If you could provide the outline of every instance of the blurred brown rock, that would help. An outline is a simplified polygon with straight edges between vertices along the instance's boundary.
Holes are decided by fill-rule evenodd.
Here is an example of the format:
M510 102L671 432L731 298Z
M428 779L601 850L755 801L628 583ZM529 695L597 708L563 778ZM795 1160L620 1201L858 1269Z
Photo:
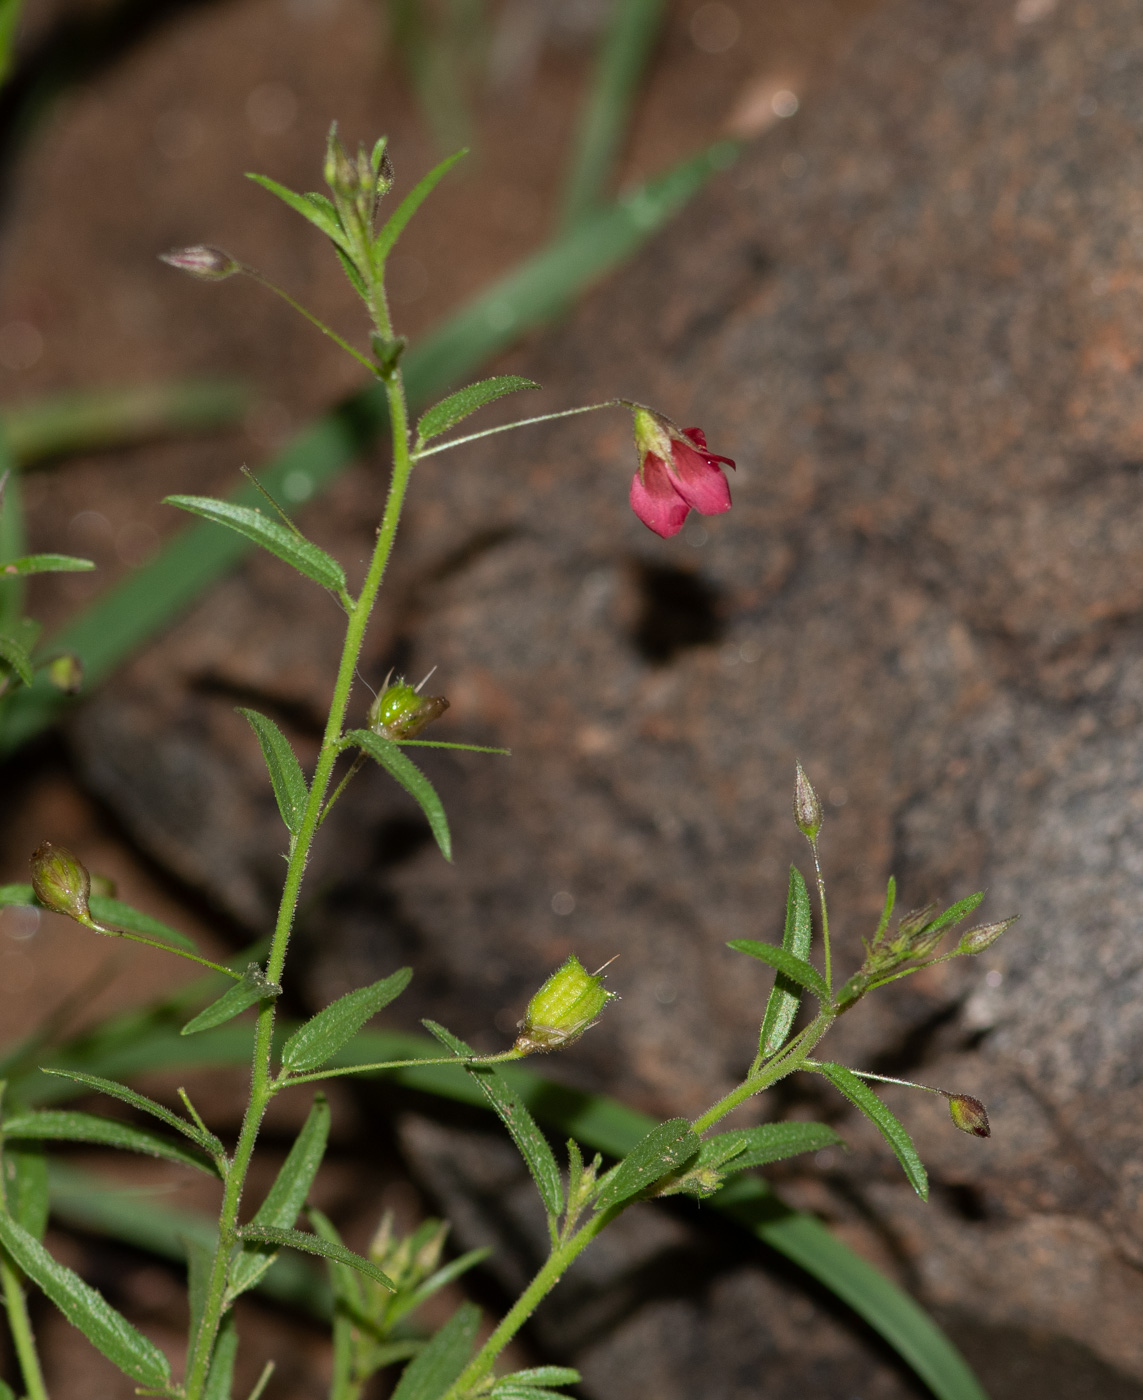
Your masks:
M513 759L428 758L454 820L457 861L448 867L405 819L404 801L371 773L341 809L338 831L359 863L307 913L318 999L407 958L424 974L409 1003L486 1046L503 1044L532 986L571 950L591 966L622 953L609 979L624 1000L552 1070L663 1112L694 1112L748 1064L768 979L724 948L728 938L779 934L788 861L805 857L789 813L796 756L826 802L824 850L840 964L852 966L893 871L907 906L988 888L984 916L1023 918L986 956L889 989L838 1027L837 1057L979 1095L993 1120L988 1144L960 1137L938 1101L891 1091L886 1098L916 1130L936 1183L930 1206L916 1204L884 1145L814 1085L798 1091L846 1127L856 1150L824 1177L790 1176L787 1195L822 1209L951 1319L985 1375L1001 1349L993 1394L1028 1394L1032 1375L1052 1376L1056 1394L1139 1395L1143 1367L1143 1150L1139 1084L1143 1059L1143 367L1143 32L1133 0L905 0L876 16L827 91L752 152L568 324L510 364L553 386L552 408L619 394L655 405L738 461L734 510L663 544L638 525L624 504L634 457L620 416L575 419L422 464L369 678L398 658L416 678L432 664L453 708L439 736L508 743ZM217 618L215 598L89 706L74 731L90 775L142 841L251 925L268 916L276 835L251 736L234 729L231 761L200 757L215 701L190 684ZM225 587L233 634L267 634L259 564ZM178 827L158 782L183 764L211 777ZM211 672L244 696L264 685L220 645ZM314 710L321 695L286 666L271 689L292 706ZM329 644L313 603L299 604L288 646ZM680 1362L678 1395L701 1393Z

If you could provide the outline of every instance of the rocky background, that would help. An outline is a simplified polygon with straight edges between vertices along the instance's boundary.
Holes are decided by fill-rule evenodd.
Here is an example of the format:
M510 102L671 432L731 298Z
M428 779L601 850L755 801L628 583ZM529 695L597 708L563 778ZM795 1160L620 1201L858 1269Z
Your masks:
M956 1134L939 1099L887 1089L934 1174L933 1201L919 1204L880 1139L816 1084L785 1086L764 1111L820 1115L842 1127L854 1150L779 1173L785 1199L817 1212L937 1311L995 1396L1143 1396L1143 1157L1139 1087L1143 1049L1143 414L1137 406L1143 337L1143 32L1132 0L909 0L879 6L802 105L564 325L499 365L550 385L524 412L621 395L656 405L737 460L733 511L658 542L625 509L632 454L623 414L601 414L535 429L422 463L366 676L375 685L394 664L452 700L438 737L511 746L511 760L432 755L426 763L452 815L457 861L446 866L404 798L371 773L351 788L320 857L302 945L312 1006L407 960L418 973L396 1021L431 1014L485 1048L503 1046L532 987L571 950L593 966L621 953L608 979L624 1000L549 1072L665 1115L698 1111L748 1064L768 978L724 948L727 938L778 936L789 861L806 859L789 815L795 755L827 804L823 851L840 963L854 965L894 872L906 907L987 888L986 916L1022 919L983 959L944 966L881 993L838 1026L832 1053L850 1063L979 1095L988 1104L994 1135L984 1144ZM231 707L253 698L311 746L329 672L331 612L273 561L253 561L83 708L67 729L76 772L138 850L238 931L262 929L274 899L279 838L255 746ZM906 1396L917 1386L826 1298L697 1220L645 1211L540 1320L532 1344L583 1367L589 1397ZM425 1198L454 1212L461 1242L497 1242L496 1282L512 1287L534 1245L515 1163L487 1133L407 1112L397 1146ZM384 476L378 459L305 511L305 527L349 562L364 552Z

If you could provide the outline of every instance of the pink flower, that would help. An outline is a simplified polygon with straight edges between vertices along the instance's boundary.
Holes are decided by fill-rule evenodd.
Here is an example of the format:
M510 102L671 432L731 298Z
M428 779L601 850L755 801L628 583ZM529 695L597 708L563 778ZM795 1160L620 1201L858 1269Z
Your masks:
M718 463L734 468L735 463L730 459L708 452L705 434L697 427L679 429L666 418L646 408L636 407L634 411L634 435L641 463L631 483L630 500L632 508L641 521L661 537L667 538L679 533L691 508L702 514L723 513L731 508L729 485Z

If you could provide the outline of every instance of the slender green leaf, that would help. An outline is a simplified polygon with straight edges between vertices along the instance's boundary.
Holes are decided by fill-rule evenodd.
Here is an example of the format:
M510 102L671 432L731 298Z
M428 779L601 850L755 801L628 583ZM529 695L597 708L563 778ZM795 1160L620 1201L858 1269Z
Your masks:
M405 739L396 741L401 747L410 746L428 747L511 756L511 750L504 748L440 741L428 741L417 739Z
M141 1111L157 1118L186 1136L212 1156L222 1156L223 1148L219 1139L156 1102L115 1081L87 1073L44 1067L44 1073L73 1081L95 1091L104 1093L120 1100Z
M404 198L379 232L374 243L373 256L375 266L380 269L406 226L424 201L443 177L468 151L460 150L444 159L423 177Z
M316 1234L308 1234L295 1229L252 1224L243 1228L241 1235L244 1241L289 1247L348 1266L372 1279L391 1291L396 1291L396 1286L378 1266L340 1244Z
M511 393L526 389L537 389L542 387L533 380L514 375L504 375L483 380L456 391L430 408L420 419L417 426L417 442L423 442L446 432L476 411Z
M238 1352L239 1343L234 1312L229 1310L223 1320L216 1340L203 1400L232 1400L233 1390L233 1374Z
M12 559L0 564L0 575L28 575L32 574L89 571L96 567L92 561L76 557L58 554L44 553Z
M104 925L158 939L197 952L197 946L190 937L174 929L157 919L119 900L107 896L91 895L89 902L90 911L97 921Z
M16 34L23 7L23 0L0 0L0 83L6 82L12 71Z
M300 830L308 797L308 788L299 762L288 740L272 720L252 709L239 708L238 712L244 716L254 729L260 744L280 814L288 830L295 834Z
M217 1168L209 1158L184 1147L178 1142L148 1129L77 1111L42 1110L16 1114L3 1123L3 1132L6 1139L27 1140L56 1140L97 1143L160 1158L199 1169L213 1175L217 1175Z
M572 1368L559 1366L540 1366L502 1376L495 1384L491 1393L495 1396L499 1396L503 1386L528 1387L577 1384L582 1378L579 1372Z
M4 1155L5 1189L8 1212L16 1222L37 1240L42 1240L47 1227L50 1208L50 1195L46 1155L40 1142L5 1143Z
M332 1323L333 1358L330 1391L331 1397L353 1392L355 1378L364 1379L363 1369L360 1365L356 1337L357 1321L365 1315L365 1293L361 1279L353 1269L329 1258L327 1268L335 1302ZM331 1244L342 1246L343 1242L335 1226L321 1211L311 1207L307 1213L316 1233Z
M826 1125L812 1122L785 1121L720 1134L704 1139L699 1161L700 1166L725 1164L728 1171L734 1172L767 1164L806 1152L815 1152L831 1146L845 1145L840 1135ZM719 1152L737 1145L738 1150L718 1161Z
M457 1279L494 1253L491 1247L480 1247L471 1250L444 1265L427 1278L412 1292L400 1295L392 1303L387 1315L392 1322L413 1311L439 1290Z
M564 1205L564 1196L560 1172L552 1149L518 1094L495 1068L467 1065L467 1069L477 1083L508 1131L532 1175L546 1210L550 1216L558 1216ZM473 1049L438 1023L427 1020L423 1023L430 1032L458 1057L470 1058L475 1055Z
M13 884L0 886L0 907L12 905L25 905L34 906L37 902L33 886L29 884Z
M345 589L346 579L340 564L318 546L278 522L264 515L261 510L213 498L182 495L164 497L164 502L226 527L249 539L325 588L340 592Z
M877 946L881 941L888 927L896 901L896 885L895 878L890 874L887 884L886 896L881 916L872 941L872 946Z
M928 934L947 929L962 921L978 907L986 895L981 890L956 902L937 918L925 926L923 932Z
M31 686L34 678L31 661L27 651L17 640L0 632L0 661L9 666L25 685Z
M353 261L339 246L335 250L342 267L351 285L364 300L368 300L369 293L361 274Z
M398 745L368 730L351 730L343 737L342 748L360 747L385 769L417 802L428 821L437 843L446 859L451 861L451 837L444 809L436 792L427 778L401 751Z
M439 1400L461 1373L469 1357L481 1319L481 1310L473 1304L465 1302L437 1332L404 1371L391 1400Z
M268 982L260 966L252 962L247 968L242 980L234 985L200 1012L182 1028L181 1034L185 1036L209 1030L225 1023L261 1001L276 998L281 994L281 987Z
M302 194L294 192L267 176L248 172L247 177L276 196L329 237L335 244L344 249L348 249L350 245L336 212L330 201L319 194Z
M637 188L528 259L468 303L403 357L409 404L420 407L532 329L561 314L583 290L626 260L701 189L712 174L734 163L739 147L725 140ZM203 590L239 561L247 547L241 537L200 524L180 533L148 564L135 570L51 638L52 646L80 657L88 689L100 683L141 645L193 603ZM258 474L268 488L294 502L308 499L366 451L387 422L383 390L372 384L311 424ZM0 726L0 751L10 751L47 726L69 701L43 677L31 689L13 693ZM260 497L252 487L242 487L234 500L254 506Z
M829 1005L830 993L823 978L810 963L780 947L759 941L742 939L729 941L728 946L737 951L744 953L768 964L788 979L812 992L822 1003Z
M760 1035L760 1053L767 1058L780 1050L789 1037L801 1000L801 985L779 972L767 1003ZM812 942L812 917L809 896L804 879L796 867L791 866L790 871L786 916L782 946L784 950L804 961L808 960Z
M334 1256L327 1256L329 1277L335 1298L357 1312L361 1311L364 1306L365 1295L360 1281L355 1270L338 1261ZM316 1207L309 1207L307 1213L316 1234L332 1245L344 1246L344 1242L332 1221Z
M910 1183L922 1199L927 1199L928 1191L927 1174L910 1136L901 1123L869 1086L850 1070L840 1064L825 1062L814 1065L814 1071L824 1076L848 1099L873 1122L894 1150Z
M209 1294L209 1288L214 1259L214 1249L201 1240L189 1235L182 1240L186 1251L189 1318L188 1338L196 1339Z
M329 1132L330 1114L325 1096L319 1093L315 1098L307 1119L265 1200L250 1222L250 1226L274 1229L290 1229L301 1211L324 1154ZM274 1249L256 1246L245 1249L232 1263L227 1297L231 1300L257 1283L275 1260Z
M658 1125L636 1144L620 1163L602 1178L594 1204L597 1211L604 1211L634 1197L665 1175L687 1165L699 1156L703 1144L685 1118L675 1118Z
M343 996L317 1014L291 1035L282 1049L282 1068L291 1073L315 1069L331 1058L361 1029L370 1018L394 1000L405 990L412 978L412 969L406 967L399 970L387 978Z
M38 1285L74 1326L78 1328L99 1351L139 1384L157 1389L170 1386L171 1374L165 1355L73 1271L55 1260L31 1234L10 1218L0 1214L0 1242L24 1274Z
M543 1387L535 1387L524 1384L516 1384L506 1381L497 1384L491 1393L493 1400L570 1400L565 1392L559 1392Z
M596 207L603 198L629 131L632 110L646 65L661 27L666 0L619 0L612 8L608 30L598 52L589 97L580 118L574 154L564 190L562 220L564 228L573 227Z
M18 1400L16 1393L5 1381L0 1380L0 1400ZM11 5L11 0L7 2Z

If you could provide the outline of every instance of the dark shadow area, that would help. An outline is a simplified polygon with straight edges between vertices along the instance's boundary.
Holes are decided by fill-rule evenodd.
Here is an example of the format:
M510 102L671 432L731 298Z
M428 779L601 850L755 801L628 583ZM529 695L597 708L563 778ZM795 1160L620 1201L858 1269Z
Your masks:
M652 665L666 665L679 652L688 648L718 644L722 636L721 597L717 589L700 574L672 566L639 561L635 567L640 603L639 615L632 633L632 643L641 657Z

